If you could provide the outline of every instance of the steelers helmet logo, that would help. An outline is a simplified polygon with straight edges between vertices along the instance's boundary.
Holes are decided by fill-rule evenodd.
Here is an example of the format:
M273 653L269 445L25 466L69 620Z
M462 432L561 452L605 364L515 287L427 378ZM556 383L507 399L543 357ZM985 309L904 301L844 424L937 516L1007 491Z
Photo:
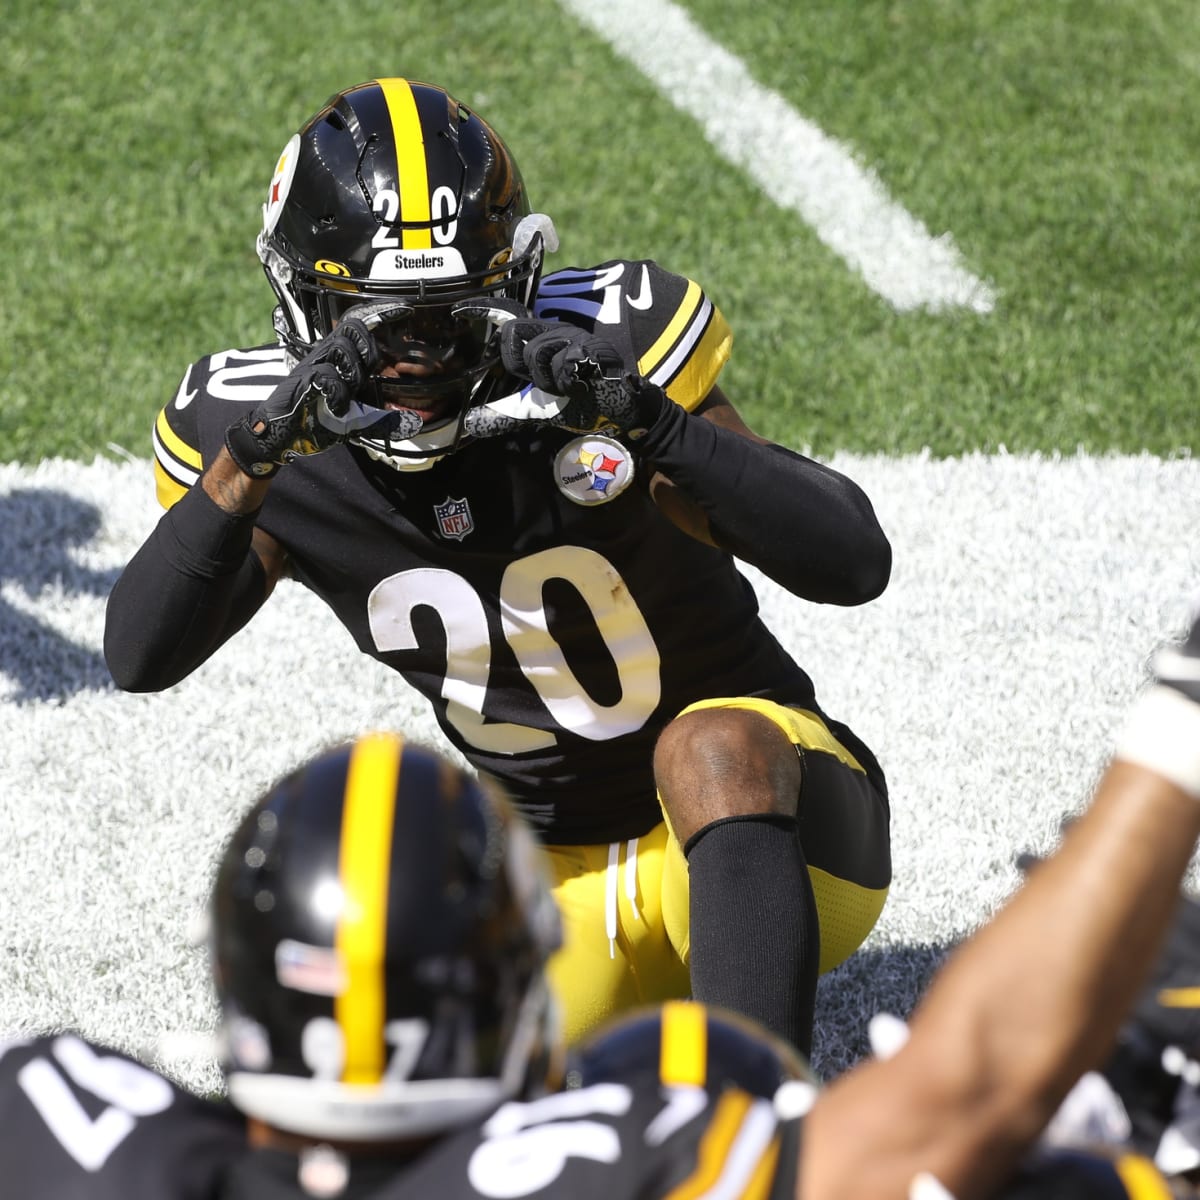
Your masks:
M291 188L300 154L301 139L298 133L291 137L277 161L269 187L267 199L263 204L264 232L270 234L275 228Z
M556 482L561 492L569 499L578 504L587 506L609 502L625 490L633 478L633 460L628 450L615 439L601 435L590 434L570 440L558 453L555 460Z

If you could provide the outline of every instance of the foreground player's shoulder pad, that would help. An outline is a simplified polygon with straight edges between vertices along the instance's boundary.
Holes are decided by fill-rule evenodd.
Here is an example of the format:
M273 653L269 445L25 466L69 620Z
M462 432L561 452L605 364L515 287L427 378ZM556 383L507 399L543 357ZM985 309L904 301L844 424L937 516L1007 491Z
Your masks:
M1192 1060L1200 1059L1200 900L1188 893L1182 893L1173 922L1148 984L1139 996L1131 1020L1155 1042L1178 1047Z
M211 1196L229 1165L245 1153L245 1120L224 1104L201 1100L135 1059L72 1033L0 1042L0 1193L15 1197L87 1197L91 1200L126 1200L130 1197Z
M200 358L188 367L171 400L160 410L153 428L154 471L157 497L163 508L169 508L191 487L223 443L225 429L244 414L247 406L263 402L289 371L283 348L273 344L256 348L228 350Z
M1148 1200L1152 1197L1166 1198L1173 1194L1167 1181L1150 1159L1115 1148L1055 1148L1033 1152L997 1194L998 1200Z
M729 357L733 335L723 315L695 281L669 272L651 260L612 260L590 268L565 268L542 277L533 310L540 319L568 321L611 338L640 374L663 388L676 403L691 411L706 397Z

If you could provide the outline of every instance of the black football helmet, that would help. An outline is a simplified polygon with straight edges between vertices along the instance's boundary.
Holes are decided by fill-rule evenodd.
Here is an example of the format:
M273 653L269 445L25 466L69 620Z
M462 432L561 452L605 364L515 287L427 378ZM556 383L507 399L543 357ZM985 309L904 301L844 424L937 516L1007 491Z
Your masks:
M383 360L362 399L370 405L414 410L425 422L416 437L401 438L377 432L389 426L385 419L350 436L369 453L399 469L422 469L459 445L466 408L487 401L503 380L496 341L497 324L487 311L496 300L519 313L530 305L540 277L544 252L558 248L553 224L545 214L532 214L520 170L504 142L482 118L439 86L397 78L379 78L339 92L291 138L278 160L263 209L264 222L256 248L278 300L274 323L280 341L299 359L351 308L365 302L389 301L397 306L389 320L373 330Z
M994 1194L998 1200L1134 1200L1157 1196L1160 1200L1195 1195L1192 1187L1181 1183L1179 1187L1149 1159L1127 1148L1096 1146L1036 1148Z
M558 1018L542 969L560 942L559 918L532 835L497 793L440 756L390 733L375 733L321 754L268 790L243 819L220 861L211 904L211 947L220 1018L221 1054L231 1101L242 1111L281 1129L312 1138L378 1141L440 1132L488 1113L504 1100L556 1087L561 1069Z
M691 1001L671 1001L660 1006L634 1010L617 1018L579 1046L570 1081L584 1087L606 1082L629 1082L632 1077L651 1076L663 1087L700 1087L716 1093L731 1087L774 1102L782 1118L801 1114L815 1098L818 1080L805 1060L791 1045L752 1020L727 1010Z

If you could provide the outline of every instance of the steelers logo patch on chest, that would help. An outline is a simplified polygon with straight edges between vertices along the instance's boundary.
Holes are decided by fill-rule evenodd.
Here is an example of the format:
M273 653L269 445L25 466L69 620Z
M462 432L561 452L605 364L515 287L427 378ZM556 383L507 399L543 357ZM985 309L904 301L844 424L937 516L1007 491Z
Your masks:
M594 505L610 501L624 491L633 478L634 464L629 452L619 441L602 435L590 434L572 440L559 451L555 459L555 476L558 487L567 498L580 505Z

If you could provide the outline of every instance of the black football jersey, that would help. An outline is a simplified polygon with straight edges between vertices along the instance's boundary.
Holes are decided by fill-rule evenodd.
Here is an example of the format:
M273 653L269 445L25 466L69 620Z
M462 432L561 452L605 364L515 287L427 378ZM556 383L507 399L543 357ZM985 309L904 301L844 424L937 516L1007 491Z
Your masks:
M793 1195L799 1131L795 1121L779 1122L769 1101L732 1088L659 1086L647 1072L625 1083L609 1082L503 1107L481 1124L447 1136L413 1159L355 1158L339 1180L337 1164L278 1150L253 1149L247 1144L245 1119L223 1103L198 1099L134 1060L69 1033L5 1043L0 1051L0 1184L3 1195L35 1200L310 1200L317 1195L343 1200L548 1200L608 1200L709 1194L772 1200Z
M657 732L689 703L705 697L758 696L817 709L811 681L760 620L756 595L729 555L683 534L650 501L645 474L628 451L543 425L468 444L425 470L398 472L346 444L295 462L278 474L257 520L290 554L292 573L329 604L363 651L394 669L430 700L444 734L477 769L499 778L545 841L562 845L611 841L641 835L660 820L650 762ZM619 262L557 272L542 280L536 312L602 330L689 411L706 397L729 354L729 326L697 285L648 262ZM264 399L288 370L280 347L266 346L210 355L194 363L156 423L154 440L159 498L169 508L219 451L227 427ZM873 770L871 754L838 725L850 749ZM632 482L611 488L622 452Z
M354 1160L346 1187L334 1200L626 1200L653 1200L675 1196L726 1196L752 1200L783 1200L794 1196L799 1137L798 1121L779 1121L769 1101L732 1088L720 1092L699 1087L654 1087L645 1076L629 1084L607 1083L555 1094L532 1102L507 1104L481 1125L448 1136L402 1166L382 1160ZM224 1180L221 1200L311 1200L299 1182L301 1166L295 1154L259 1151L240 1160Z
M25 1200L206 1200L218 1196L229 1165L246 1152L244 1119L222 1104L203 1101L126 1056L69 1033L0 1043L0 1194Z

